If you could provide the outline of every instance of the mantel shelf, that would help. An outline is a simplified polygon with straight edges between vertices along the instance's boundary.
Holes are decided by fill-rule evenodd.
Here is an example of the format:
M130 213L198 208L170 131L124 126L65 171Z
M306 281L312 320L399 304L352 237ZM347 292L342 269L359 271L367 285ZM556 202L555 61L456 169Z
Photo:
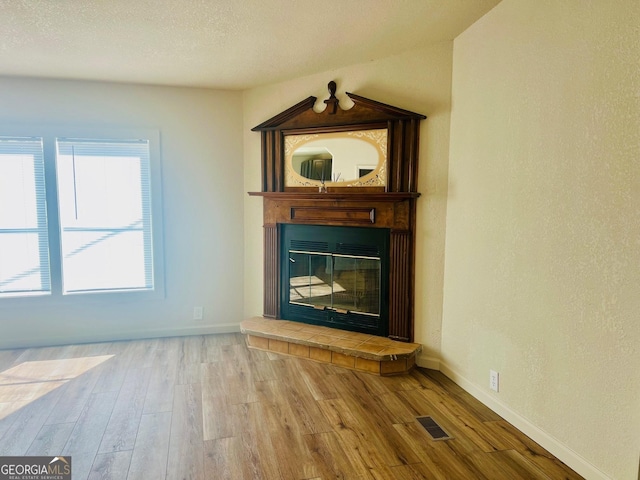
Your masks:
M294 200L333 201L346 200L344 201L395 202L418 198L422 194L415 192L378 192L374 193L368 192L334 192L322 193L313 191L305 192L247 192L251 196L257 196L275 200Z

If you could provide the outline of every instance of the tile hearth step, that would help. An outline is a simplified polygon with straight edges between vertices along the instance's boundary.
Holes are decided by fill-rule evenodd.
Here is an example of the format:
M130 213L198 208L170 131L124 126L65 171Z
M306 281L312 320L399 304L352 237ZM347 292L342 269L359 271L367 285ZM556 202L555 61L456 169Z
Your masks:
M379 375L390 375L406 373L415 365L415 356L423 349L421 344L394 341L388 338L291 321L267 319L263 317L254 317L241 322L241 332L247 335L247 343L249 347L272 352L296 356Z

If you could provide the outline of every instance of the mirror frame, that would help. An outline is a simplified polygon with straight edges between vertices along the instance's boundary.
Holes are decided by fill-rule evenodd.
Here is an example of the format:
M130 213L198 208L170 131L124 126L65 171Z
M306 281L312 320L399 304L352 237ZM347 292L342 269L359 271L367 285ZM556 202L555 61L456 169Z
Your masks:
M252 129L261 132L262 158L262 192L307 192L318 191L318 186L285 187L285 155L284 140L286 135L327 133L377 129L387 129L387 162L386 167L387 177L385 186L367 187L356 186L352 187L330 185L325 190L329 192L371 193L394 192L417 192L418 154L420 121L427 118L426 116L369 99L349 92L344 92L355 103L349 110L343 110L339 105L339 100L335 97L336 85L333 81L328 84L330 97L324 101L326 108L321 112L316 112L313 108L317 101L317 97L311 96Z
M362 134L352 131L305 135L286 134L284 138L285 144L285 157L284 161L285 177L285 190L289 187L310 186L318 188L323 186L328 187L382 186L386 185L387 147L387 128L379 129L361 130ZM358 143L363 142L375 156L375 165L369 165L370 172L357 177L358 161L362 165L363 159L350 160L354 170L341 177L341 172L329 176L324 181L306 177L299 171L293 161L300 147L304 147L311 143L318 143L317 147L329 144L324 142L326 138L326 142L339 141L344 145L345 140ZM332 153L324 146L325 151L330 154Z

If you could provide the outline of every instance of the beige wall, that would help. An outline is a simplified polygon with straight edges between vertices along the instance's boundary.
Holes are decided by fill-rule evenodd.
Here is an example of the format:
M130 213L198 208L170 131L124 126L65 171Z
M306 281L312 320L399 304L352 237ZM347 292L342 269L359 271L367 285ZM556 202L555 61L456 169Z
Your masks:
M242 98L240 93L181 88L153 87L99 83L0 78L0 124L46 125L65 125L100 128L151 128L160 130L162 155L164 219L164 252L156 252L165 257L166 293L164 298L141 300L135 294L90 296L78 295L63 298L35 297L24 299L3 299L0 303L0 347L62 343L236 330L242 318L243 280L242 169ZM192 321L194 306L204 306L204 321Z
M431 357L439 357L444 251L444 229L446 210L447 166L449 136L452 42L446 42L385 59L352 66L316 75L244 91L245 191L260 191L260 134L250 129L311 95L318 97L320 109L325 107L321 100L328 98L327 83L331 80L336 80L342 108L350 107L345 91L427 115L428 119L422 123L420 149L419 190L423 196L418 200L416 300L416 340L426 345L425 362ZM263 265L262 198L245 197L245 316L262 315L262 271Z
M637 479L640 444L640 197L639 1L635 0L599 1L505 0L454 41L451 138L442 339L443 369L489 404L552 443L557 440L561 451L589 478ZM487 389L490 368L500 371L500 393L494 394Z

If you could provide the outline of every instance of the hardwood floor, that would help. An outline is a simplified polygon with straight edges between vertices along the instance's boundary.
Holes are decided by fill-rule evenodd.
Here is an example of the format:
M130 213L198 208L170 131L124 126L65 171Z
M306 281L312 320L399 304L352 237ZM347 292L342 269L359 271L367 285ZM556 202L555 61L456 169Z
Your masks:
M416 369L411 374L394 377L380 377L307 360L247 349L240 333L30 349L0 351L0 456L25 455L72 455L73 480L276 479L462 479L577 479L582 478L438 372ZM434 442L414 417L431 414L454 439Z

